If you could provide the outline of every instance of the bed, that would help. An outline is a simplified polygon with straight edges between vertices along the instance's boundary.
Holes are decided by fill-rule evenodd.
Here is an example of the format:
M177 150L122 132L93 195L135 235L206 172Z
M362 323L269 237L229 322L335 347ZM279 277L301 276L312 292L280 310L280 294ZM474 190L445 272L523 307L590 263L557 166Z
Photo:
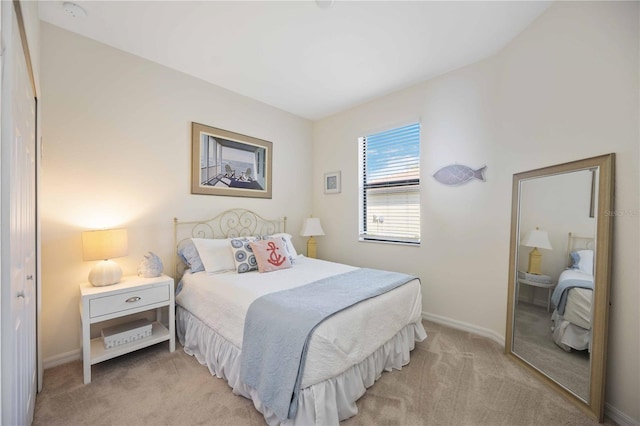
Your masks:
M409 362L409 355L416 342L427 338L421 322L421 289L419 280L413 276L397 287L338 311L315 327L305 344L306 358L299 373L299 392L294 395L288 417L257 387L246 385L248 354L257 340L248 330L255 306L264 299L287 292L298 292L324 283L328 280L343 279L367 272L361 268L309 258L297 254L286 231L286 220L267 220L250 211L237 209L224 212L210 220L183 222L174 219L174 233L177 257L175 275L178 283L176 320L178 337L186 352L208 367L211 374L227 381L235 394L251 399L268 424L333 424L357 414L356 402L383 372L401 368ZM226 256L224 242L230 239L268 236L266 242L281 238L292 266L266 273L254 271L239 274L237 262L232 268L228 261L211 260L212 247L218 247L214 257ZM192 251L191 244L195 245L198 252L206 253L201 263L218 263L206 270L183 256ZM202 244L209 244L209 252L202 250ZM272 328L271 323L265 321L265 327Z
M591 340L592 306L594 284L593 265L594 254L593 249L594 241L593 237L581 237L568 233L568 247L569 267L560 274L557 284L552 295L552 301L555 307L552 317L553 325L553 338L556 344L566 351L575 350L591 350Z

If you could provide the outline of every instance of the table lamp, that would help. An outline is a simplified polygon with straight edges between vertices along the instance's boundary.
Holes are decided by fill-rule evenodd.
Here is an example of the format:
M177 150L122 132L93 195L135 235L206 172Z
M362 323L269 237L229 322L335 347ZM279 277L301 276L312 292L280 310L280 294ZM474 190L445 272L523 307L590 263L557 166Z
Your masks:
M529 263L527 272L531 274L541 275L541 259L542 255L538 250L538 248L551 250L552 249L547 232L540 230L537 226L536 229L531 231L525 235L521 244L524 246L533 248L529 254Z
M86 231L82 232L83 248L83 260L88 261L100 260L91 270L88 278L90 283L94 286L105 286L115 284L119 282L122 275L122 268L115 262L110 259L126 256L128 248L127 245L127 233L126 229L110 229L106 230Z
M305 219L300 235L310 237L307 244L307 256L311 258L316 258L317 254L316 249L316 244L314 236L320 236L325 235L320 222L319 218L310 217L310 218Z

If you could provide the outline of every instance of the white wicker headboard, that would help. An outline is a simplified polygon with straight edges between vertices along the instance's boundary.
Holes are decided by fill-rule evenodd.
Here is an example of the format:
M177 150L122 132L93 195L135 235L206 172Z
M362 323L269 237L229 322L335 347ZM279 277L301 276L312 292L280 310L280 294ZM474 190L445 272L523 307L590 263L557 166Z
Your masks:
M571 252L578 250L594 250L595 246L595 238L592 236L580 236L574 235L569 231L568 236L567 252L568 266L572 266Z
M247 236L266 235L281 232L286 232L286 216L280 219L266 219L252 211L244 209L230 209L219 214L213 218L193 221L181 221L174 217L174 278L177 285L186 267L178 255L178 250L191 238L221 239Z

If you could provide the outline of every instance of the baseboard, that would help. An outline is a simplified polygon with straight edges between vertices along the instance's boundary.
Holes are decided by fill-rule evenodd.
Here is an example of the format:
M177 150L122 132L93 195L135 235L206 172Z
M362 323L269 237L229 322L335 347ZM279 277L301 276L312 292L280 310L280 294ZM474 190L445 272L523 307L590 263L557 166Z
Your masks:
M608 403L605 403L605 416L613 421L620 426L640 426L640 421L635 420L630 417L616 408L612 406Z
M424 312L423 311L422 316L423 319L454 328L472 333L489 339L499 344L504 348L505 344L505 337L492 330L488 329L472 324L437 315Z
M43 367L45 370L56 366L68 363L74 361L82 359L82 353L81 349L77 349L72 351L61 354L48 358L43 361Z
M422 316L423 319L471 333L487 338L495 342L504 347L505 343L505 337L500 335L494 331L468 323L437 315L424 312L423 311ZM605 416L613 421L620 426L640 426L640 422L633 419L618 409L612 406L608 403L605 403Z

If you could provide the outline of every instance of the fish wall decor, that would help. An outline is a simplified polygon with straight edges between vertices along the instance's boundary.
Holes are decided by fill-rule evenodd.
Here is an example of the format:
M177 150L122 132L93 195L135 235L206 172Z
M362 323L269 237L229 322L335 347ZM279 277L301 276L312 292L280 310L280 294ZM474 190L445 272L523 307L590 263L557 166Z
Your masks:
M452 186L458 186L466 183L474 179L484 182L486 181L484 174L487 166L483 166L475 170L465 165L453 164L441 168L434 173L433 176L437 181L445 185Z

